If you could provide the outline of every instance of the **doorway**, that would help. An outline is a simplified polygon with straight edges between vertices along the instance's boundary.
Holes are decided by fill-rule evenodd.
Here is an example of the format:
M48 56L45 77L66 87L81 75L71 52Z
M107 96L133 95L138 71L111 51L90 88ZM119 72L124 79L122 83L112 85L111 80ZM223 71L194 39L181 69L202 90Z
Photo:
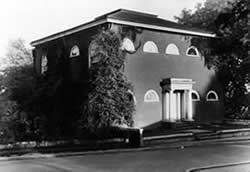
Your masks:
M193 115L192 111L193 109L192 96L191 98L192 90L192 85L195 83L190 79L169 78L164 80L163 80L160 84L162 88L162 119L165 120L174 122L177 121L192 121L193 119Z

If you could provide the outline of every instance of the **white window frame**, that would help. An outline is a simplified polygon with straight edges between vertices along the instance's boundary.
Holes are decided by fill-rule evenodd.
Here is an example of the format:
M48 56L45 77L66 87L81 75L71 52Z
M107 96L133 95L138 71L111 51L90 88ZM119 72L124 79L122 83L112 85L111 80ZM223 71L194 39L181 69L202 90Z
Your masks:
M132 95L135 106L137 103L136 97L133 91L129 90L128 89L128 93Z
M197 97L197 99L193 99L192 97L192 101L200 101L200 96L198 92L194 90L193 91L192 89L191 94L195 94Z
M165 52L167 54L176 55L180 55L180 53L179 49L176 44L172 43L171 43L167 45Z
M48 72L48 59L46 55L42 55L41 58L41 74L44 74L47 70ZM46 64L44 64L44 61L46 61Z
M187 56L196 57L200 57L200 54L198 50L195 46L191 46L187 48L189 49L186 50L186 54ZM190 49L194 49L196 53L196 55L188 54L188 53Z
M69 55L70 58L80 56L80 50L78 46L76 45L75 45L71 48L70 53L70 57ZM73 54L73 52L76 48L77 52L76 54Z
M219 101L219 99L218 95L214 90L210 90L207 94L206 97L206 101ZM214 94L215 95L215 99L212 99L208 98L210 94Z
M125 37L122 42L121 50L125 50L129 52L135 52L135 49L134 44L129 38Z
M144 95L144 102L159 102L159 96L157 92L158 91L156 91L152 89L148 90ZM153 99L149 99L146 97L150 94L154 94L155 98Z
M159 50L155 42L152 41L148 41L144 43L143 48L143 52L150 53L159 53ZM153 50L151 50L150 51L149 46L152 46L153 48Z

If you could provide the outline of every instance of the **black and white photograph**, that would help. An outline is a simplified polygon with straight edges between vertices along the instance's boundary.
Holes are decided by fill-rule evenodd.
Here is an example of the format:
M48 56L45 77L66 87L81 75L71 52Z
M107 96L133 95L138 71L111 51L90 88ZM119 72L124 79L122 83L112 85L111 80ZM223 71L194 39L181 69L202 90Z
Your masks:
M250 37L249 33L250 19L250 1L246 0L74 0L3 0L0 7L0 172L250 172Z

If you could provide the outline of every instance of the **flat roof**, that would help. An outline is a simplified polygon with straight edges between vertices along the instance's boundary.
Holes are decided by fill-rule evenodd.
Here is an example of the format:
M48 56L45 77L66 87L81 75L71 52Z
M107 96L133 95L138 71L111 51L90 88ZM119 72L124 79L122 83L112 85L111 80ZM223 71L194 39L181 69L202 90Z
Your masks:
M101 24L108 23L112 23L125 25L138 27L157 30L183 34L193 35L207 37L215 37L216 35L212 32L200 29L190 27L167 20L160 18L156 15L123 9L119 9L103 15L102 15L87 23L59 32L48 36L31 42L31 45L34 46L48 42L75 33Z

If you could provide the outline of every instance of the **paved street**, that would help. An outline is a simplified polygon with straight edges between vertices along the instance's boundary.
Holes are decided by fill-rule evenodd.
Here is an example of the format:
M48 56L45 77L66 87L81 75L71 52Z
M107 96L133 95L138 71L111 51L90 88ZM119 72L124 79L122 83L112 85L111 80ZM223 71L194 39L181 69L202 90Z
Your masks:
M239 162L250 161L250 143L243 143L208 145L184 148L164 149L160 150L135 152L111 153L93 155L73 156L69 157L51 158L11 161L4 161L0 162L0 171L3 172L94 172L98 172L102 171L109 172L117 171L122 172L134 171L139 172L151 172L155 171L160 172L160 171L169 172L183 172L190 168L224 164ZM235 171L250 172L250 165L248 164L241 166L237 166L230 168ZM209 171L214 172L220 171L223 169L213 169L211 170L205 170L205 172ZM224 172L228 170L224 168Z

